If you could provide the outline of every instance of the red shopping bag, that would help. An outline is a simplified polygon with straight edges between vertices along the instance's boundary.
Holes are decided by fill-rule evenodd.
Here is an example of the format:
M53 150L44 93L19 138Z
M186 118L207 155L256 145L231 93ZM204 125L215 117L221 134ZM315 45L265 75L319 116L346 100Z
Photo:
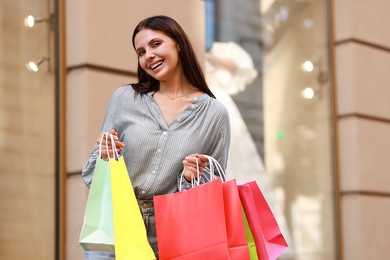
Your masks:
M288 246L282 234L275 218L256 182L254 181L250 181L248 182L238 182L238 188L239 192L246 216L255 241L258 256L260 260L275 260Z
M214 259L251 260L248 245L245 217L242 207L236 181L232 180L224 182L219 178L215 180L214 169L216 169L221 177L226 181L226 177L222 168L214 158L208 156L210 169L210 182L187 191L174 194L154 197L156 225L160 259ZM195 226L191 226L191 220L201 219L200 225ZM172 223L176 226L172 230ZM199 185L199 181L193 183ZM207 221L206 225L201 223ZM191 243L185 242L192 241Z
M251 259L249 252L247 236L242 208L237 185L236 180L233 179L223 183L222 184L224 203L226 223L227 238L228 242L229 253L232 260L247 260Z
M206 259L221 260L230 260L228 247L222 184L220 178L185 191L166 195L154 196L154 200L156 228L158 242L159 260L166 260L171 259L177 260L181 259L192 260Z

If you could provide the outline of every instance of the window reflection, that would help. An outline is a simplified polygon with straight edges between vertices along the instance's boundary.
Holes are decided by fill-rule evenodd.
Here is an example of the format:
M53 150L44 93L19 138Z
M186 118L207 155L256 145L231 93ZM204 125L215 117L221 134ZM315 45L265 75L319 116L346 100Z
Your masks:
M290 246L280 259L336 259L335 212L333 182L333 169L331 139L331 127L329 85L329 56L327 18L327 1L323 0L312 1L280 0L256 1L212 0L206 1L207 17L207 39L211 48L212 42L234 42L243 48L251 57L258 74L257 78L242 91L231 96L239 111L256 146L256 151L265 165L264 172L257 172L260 177L258 182L267 182L266 197L269 201L283 232Z
M30 13L48 16L51 1L44 0L28 1L2 0L0 11L0 119L0 152L3 156L0 163L0 168L2 185L0 189L0 238L1 242L0 259L8 259L51 260L55 254L56 232L56 191L55 158L56 154L55 131L55 74L46 70L48 64L46 59L42 58L31 60L40 55L48 55L48 45L54 44L53 39L48 37L47 28L43 27L26 28L23 22L23 18ZM30 17L27 22L29 26L37 25L37 21ZM36 73L29 72L24 64L30 60L30 70L40 71ZM47 62L38 67L43 60Z

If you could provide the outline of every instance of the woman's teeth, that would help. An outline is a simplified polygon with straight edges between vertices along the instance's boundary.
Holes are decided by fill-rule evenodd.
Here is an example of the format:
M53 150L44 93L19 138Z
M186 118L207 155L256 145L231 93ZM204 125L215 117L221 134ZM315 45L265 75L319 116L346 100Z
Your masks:
M152 71L153 70L162 64L163 62L162 61L158 63L153 65L154 66L151 66Z

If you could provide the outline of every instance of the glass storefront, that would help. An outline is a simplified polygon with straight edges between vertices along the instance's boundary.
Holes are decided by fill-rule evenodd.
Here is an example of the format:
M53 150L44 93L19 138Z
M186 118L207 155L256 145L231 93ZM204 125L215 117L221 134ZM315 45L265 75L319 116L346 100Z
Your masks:
M249 131L257 152L264 165L264 172L259 172L260 180L270 181L271 188L264 190L277 219L289 244L289 248L279 259L337 259L336 205L335 200L332 123L331 87L329 63L329 29L328 0L266 0L254 1L212 0L206 1L207 41L208 50L212 53L215 42L227 43L232 42L238 44L252 59L252 66L257 72L257 77L238 91L230 93ZM238 59L243 62L245 55ZM235 151L232 151L230 157L234 156Z
M331 90L328 8L328 0L206 0L206 34L209 66L206 70L208 78L214 79L220 89L212 89L218 99L225 102L232 116L233 131L232 150L229 158L231 171L248 173L236 178L255 178L259 182L290 247L279 259L315 260L337 259L336 206L335 202L333 149L332 145ZM49 22L53 7L53 0L20 1L1 0L0 23L2 35L0 43L0 169L2 176L0 191L0 236L2 243L0 259L53 259L56 253L55 192L55 107L54 32ZM25 27L24 18L30 14L38 18L32 28ZM30 61L35 61L38 72L30 71L36 69L31 62L29 71L25 65Z
M1 31L0 46L0 170L2 179L0 186L0 238L1 244L0 259L14 259L49 260L54 259L55 253L55 114L55 77L53 66L54 58L51 54L53 46L53 32L49 22L44 20L50 17L51 1L45 0L24 1L2 0L0 11L0 25ZM28 15L35 16L35 20L31 17L25 21Z

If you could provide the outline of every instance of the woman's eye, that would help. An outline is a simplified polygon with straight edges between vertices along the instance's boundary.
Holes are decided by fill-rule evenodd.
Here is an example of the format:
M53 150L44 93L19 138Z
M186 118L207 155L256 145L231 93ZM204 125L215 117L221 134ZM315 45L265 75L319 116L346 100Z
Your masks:
M155 42L155 44L154 42L152 46L154 47L154 48L159 46L161 43L159 42Z
M138 53L138 57L140 57L144 55L145 51L139 51Z

